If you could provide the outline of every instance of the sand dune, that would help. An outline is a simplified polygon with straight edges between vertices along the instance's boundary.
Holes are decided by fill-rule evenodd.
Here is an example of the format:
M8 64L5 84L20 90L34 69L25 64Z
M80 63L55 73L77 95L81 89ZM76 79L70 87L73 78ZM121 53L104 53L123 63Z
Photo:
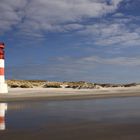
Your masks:
M9 93L7 94L1 94L0 97L0 101L15 101L32 100L62 100L79 99L83 99L100 98L118 97L125 97L140 96L140 86L136 86L134 87L122 87L110 88L92 89L83 89L59 88L29 88L25 89L21 88L9 88Z

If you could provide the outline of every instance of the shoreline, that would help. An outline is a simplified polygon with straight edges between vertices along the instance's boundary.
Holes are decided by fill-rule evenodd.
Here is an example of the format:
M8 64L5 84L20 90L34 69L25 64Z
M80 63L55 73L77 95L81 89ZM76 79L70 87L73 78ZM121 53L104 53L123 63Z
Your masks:
M31 101L44 100L48 101L65 100L75 100L98 99L109 98L132 97L136 97L140 96L140 86L135 86L137 87L122 88L124 87L115 88L111 88L93 89L75 89L57 88L59 89L53 88L30 88L26 89L18 88L10 88L8 94L0 94L0 102L6 102L25 101Z

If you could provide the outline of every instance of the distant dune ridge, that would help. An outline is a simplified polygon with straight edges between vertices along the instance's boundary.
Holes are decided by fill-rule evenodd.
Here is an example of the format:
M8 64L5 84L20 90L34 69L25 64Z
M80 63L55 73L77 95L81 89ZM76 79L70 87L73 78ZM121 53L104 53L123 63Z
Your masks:
M7 83L10 88L35 88L39 87L46 88L65 88L82 89L95 89L115 87L131 87L139 85L139 84L134 83L126 84L106 84L92 83L83 81L73 82L60 82L40 80L7 80Z

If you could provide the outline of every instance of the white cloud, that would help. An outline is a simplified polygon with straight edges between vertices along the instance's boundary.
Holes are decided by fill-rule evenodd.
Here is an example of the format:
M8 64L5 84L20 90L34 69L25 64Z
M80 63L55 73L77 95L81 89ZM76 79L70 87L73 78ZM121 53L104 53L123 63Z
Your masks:
M40 31L38 32L45 31L58 31L65 30L62 28L66 28L61 25L61 23L65 24L69 22L76 22L80 21L84 18L88 18L99 17L106 14L113 12L118 8L118 4L124 0L111 0L110 4L107 3L106 0L70 0L72 1L66 0L15 0L1 0L0 3L0 21L1 19L0 28L1 32L4 32L11 29L14 27L18 28L19 30L20 31L25 33L31 31ZM68 27L71 28L73 27Z
M83 69L81 68L82 66L84 70L85 68L89 69L89 67L96 67L96 65L101 65L99 64L108 65L125 66L131 67L132 66L137 67L135 66L140 66L140 57L119 57L121 56L115 57L106 57L94 56L90 56L76 57L78 58L74 57L73 58L66 56L68 57L58 57L53 60L57 62L57 64L64 64L64 66L69 67L67 66L78 67L81 69Z
M125 15L122 13L116 13L112 16L115 17L119 17L117 18L122 17Z
M89 56L91 57L86 57L80 60L81 61L85 63L91 63L96 64L94 63L100 64L111 65L126 66L140 66L140 58L136 57L118 57L110 58L106 58L95 56Z
M137 24L134 24L136 19L130 16L131 17L125 17L124 15L124 17L117 19L112 19L111 21L105 20L101 23L96 23L92 25L86 25L84 29L78 32L79 34L87 36L90 36L90 41L94 42L92 43L94 44L102 46L110 46L114 45L129 46L139 46L140 42L140 29Z
M22 17L24 17L24 8L26 4L27 0L22 1L20 0L1 0L0 3L0 27L1 33L2 33L13 28L11 27L14 26L15 24L15 26L20 22L21 22Z
M88 36L94 44L103 46L118 45L130 46L135 45L140 45L140 31L139 27L134 25L134 21L140 20L138 16L138 18L131 16L126 17L123 13L115 13L119 5L123 0L109 0L111 1L103 0L23 0L0 0L0 28L1 34L12 29L16 29L16 34L21 35L35 37L42 39L44 33L49 32L65 32L74 31L80 34ZM109 13L114 13L111 19L107 20L103 19L99 21L93 21L89 26L85 19L92 18L98 18ZM129 26L130 23L133 27L132 30Z

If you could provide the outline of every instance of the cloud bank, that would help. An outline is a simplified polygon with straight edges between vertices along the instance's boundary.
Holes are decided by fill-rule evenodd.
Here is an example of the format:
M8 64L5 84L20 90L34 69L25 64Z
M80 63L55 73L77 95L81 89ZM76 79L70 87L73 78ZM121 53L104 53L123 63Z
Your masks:
M20 32L24 34L29 35L33 34L35 32L40 33L50 31L54 31L54 32L67 30L71 29L79 29L79 25L76 24L76 23L84 20L88 18L97 18L107 14L115 11L122 0L110 0L110 2L106 0L70 0L72 1L66 0L23 0L1 0L0 3L0 29L2 33L3 33L11 29L16 28ZM70 23L74 23L74 24L70 24Z
M1 32L0 34L4 34L8 31L13 30L19 35L24 36L28 36L40 38L46 37L44 34L48 32L63 32L76 31L76 33L84 36L90 37L90 42L96 45L102 46L119 45L127 46L138 45L140 44L140 28L135 25L134 27L134 22L138 20L139 18L131 16L126 16L121 13L115 13L118 9L122 2L127 2L124 0L109 0L111 1L105 0L70 0L72 1L66 0L30 0L0 0L0 28ZM112 13L114 13L110 19L104 18L98 21L97 19ZM89 24L87 21L91 18L93 22ZM130 0L127 3L128 6ZM131 25L133 26L131 29Z

